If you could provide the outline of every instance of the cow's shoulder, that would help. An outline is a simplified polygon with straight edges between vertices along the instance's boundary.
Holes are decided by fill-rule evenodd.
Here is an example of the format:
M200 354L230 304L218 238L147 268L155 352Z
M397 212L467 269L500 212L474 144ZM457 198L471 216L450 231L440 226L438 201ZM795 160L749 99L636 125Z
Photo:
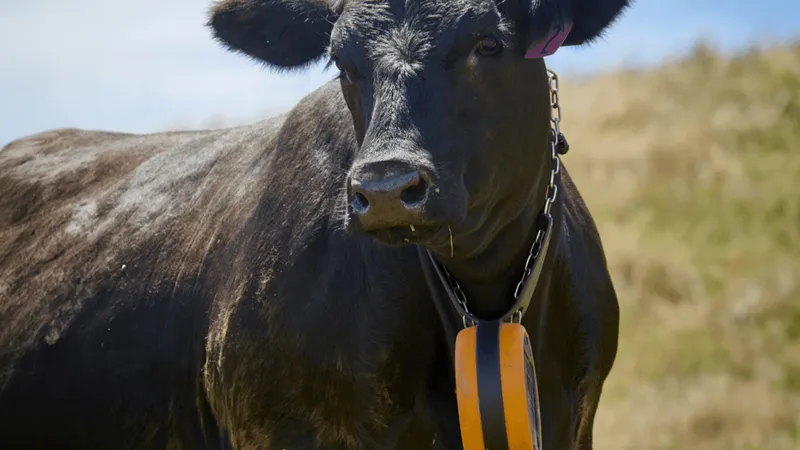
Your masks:
M33 345L51 345L57 342L73 321L88 308L95 315L106 318L146 297L144 293L175 288L189 278L197 278L210 253L238 230L257 202L276 135L284 118L280 117L244 126L218 130L133 134L71 129L52 130L12 141L0 154L0 292L0 351L6 355L16 354Z
M213 295L220 280L227 278L232 270L250 271L262 255L237 252L243 245L264 248L288 265L298 249L308 245L309 238L338 225L336 203L341 177L352 154L352 125L335 81L308 95L287 114L234 128L137 134L73 129L52 130L14 140L0 154L0 283L0 353L15 354L30 347L57 343L79 315L94 317L92 326L154 298L177 298L184 287Z

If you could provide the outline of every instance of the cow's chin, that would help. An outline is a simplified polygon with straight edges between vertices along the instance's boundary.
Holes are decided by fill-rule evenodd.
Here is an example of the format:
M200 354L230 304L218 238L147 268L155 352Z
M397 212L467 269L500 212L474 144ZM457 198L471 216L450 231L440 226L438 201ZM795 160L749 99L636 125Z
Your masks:
M395 227L370 231L366 233L377 242L381 244L390 246L409 245L434 246L440 244L442 240L443 231L446 232L446 227L442 225L426 226L420 226L410 227Z
M352 235L357 235L366 236L372 239L378 244L388 246L417 245L428 247L439 246L446 242L448 238L448 230L446 225L442 224L427 224L394 226L375 229L365 230L360 227L357 220L348 219L346 229Z

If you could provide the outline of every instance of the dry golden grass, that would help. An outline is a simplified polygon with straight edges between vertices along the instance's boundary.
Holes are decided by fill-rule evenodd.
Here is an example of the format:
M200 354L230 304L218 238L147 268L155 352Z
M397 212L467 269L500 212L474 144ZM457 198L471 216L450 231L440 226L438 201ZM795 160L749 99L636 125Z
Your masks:
M700 44L686 59L667 63L654 70L613 73L582 80L562 79L563 128L574 150L563 158L598 221L622 307L620 346L617 361L607 384L595 428L597 449L726 449L800 449L800 48L799 44L748 52L732 58L719 57L711 48Z

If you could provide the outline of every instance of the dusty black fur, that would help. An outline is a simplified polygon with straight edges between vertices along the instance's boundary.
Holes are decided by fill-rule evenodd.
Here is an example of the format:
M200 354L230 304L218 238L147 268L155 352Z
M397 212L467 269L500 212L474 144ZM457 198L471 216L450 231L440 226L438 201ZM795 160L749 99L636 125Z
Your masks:
M314 449L461 449L452 367L445 335L422 271L417 247L429 248L465 289L472 312L488 317L506 311L533 238L549 175L549 99L544 61L521 57L537 32L564 15L575 21L572 44L592 41L628 4L619 0L527 3L468 0L350 1L332 6L305 0L230 0L215 4L210 22L217 38L230 47L285 71L330 55L343 73L307 96L284 116L229 129L139 135L68 129L48 131L14 141L0 152L0 411L0 446L4 449L157 449L161 448ZM553 212L555 229L541 279L524 322L532 339L540 384L545 450L591 449L594 415L617 349L618 306L597 229L565 167ZM386 207L379 225L367 227L351 208L353 179L381 179L408 168L426 173L430 182L421 208L412 217ZM485 39L495 39L503 48L488 55L480 50Z

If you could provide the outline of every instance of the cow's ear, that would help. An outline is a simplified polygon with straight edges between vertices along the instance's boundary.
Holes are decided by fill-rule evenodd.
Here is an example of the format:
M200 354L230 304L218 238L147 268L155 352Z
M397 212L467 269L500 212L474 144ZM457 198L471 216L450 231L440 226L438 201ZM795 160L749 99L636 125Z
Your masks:
M542 57L552 53L559 45L570 46L581 45L592 41L601 36L603 32L620 16L623 10L629 6L632 0L526 0L522 0L528 11L527 18L529 23L525 27L528 31L527 42L530 56L533 48L540 52Z
M207 25L212 29L214 37L229 49L246 54L275 68L283 69L302 68L314 62L324 55L330 39L330 34L338 13L326 0L221 0L213 3Z

